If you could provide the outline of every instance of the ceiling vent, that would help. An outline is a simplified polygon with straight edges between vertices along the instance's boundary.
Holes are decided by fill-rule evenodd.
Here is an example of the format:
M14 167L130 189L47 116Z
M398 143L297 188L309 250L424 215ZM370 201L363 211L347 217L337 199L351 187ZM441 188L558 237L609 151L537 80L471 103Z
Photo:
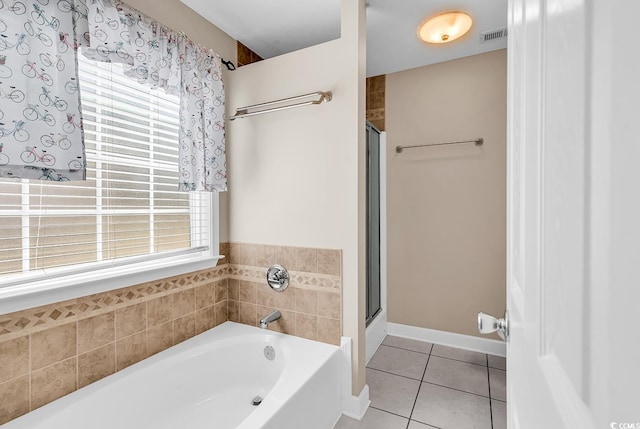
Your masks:
M480 33L480 42L483 43L488 42L499 39L506 38L507 34L507 30L506 28L503 28L499 29L487 31Z

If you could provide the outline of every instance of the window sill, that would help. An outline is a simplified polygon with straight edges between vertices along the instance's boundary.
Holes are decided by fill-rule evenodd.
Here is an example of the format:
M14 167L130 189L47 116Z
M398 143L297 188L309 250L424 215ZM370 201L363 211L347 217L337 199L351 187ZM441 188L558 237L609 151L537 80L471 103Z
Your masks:
M26 283L0 288L0 314L4 314L90 295L184 274L196 271L215 267L218 261L225 256L205 256L185 258L181 257L151 261L117 267L111 267L50 279L45 278Z

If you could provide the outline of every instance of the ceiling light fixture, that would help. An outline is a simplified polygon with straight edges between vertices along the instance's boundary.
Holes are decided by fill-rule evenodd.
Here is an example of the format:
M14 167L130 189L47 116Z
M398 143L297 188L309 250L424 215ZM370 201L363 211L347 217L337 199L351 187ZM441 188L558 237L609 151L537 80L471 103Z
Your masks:
M452 11L439 14L423 21L418 28L418 35L424 42L438 44L447 43L455 40L461 37L468 32L472 25L472 17L466 13L457 11Z

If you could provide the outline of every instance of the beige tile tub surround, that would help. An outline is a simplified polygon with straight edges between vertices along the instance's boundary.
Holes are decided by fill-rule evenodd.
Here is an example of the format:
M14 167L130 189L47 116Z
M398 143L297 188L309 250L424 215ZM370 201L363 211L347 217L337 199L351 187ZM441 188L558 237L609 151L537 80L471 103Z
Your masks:
M8 314L0 315L0 425L98 380L222 323L231 320L256 326L259 318L275 309L280 310L284 317L271 325L270 329L338 345L341 333L341 252L337 250L244 244L221 243L221 253L229 255L214 268ZM267 287L265 279L266 267L279 262L290 270L291 282L287 291L278 294Z
M277 309L282 313L281 319L270 324L269 329L310 339L339 345L341 333L341 250L276 246L240 243L230 243L229 298L229 320L256 326L260 318ZM290 271L290 287L281 293L270 289L264 279L267 267L275 263L281 264Z
M4 423L124 368L228 320L227 301L227 264L221 264L215 268L40 307L0 316L0 424Z

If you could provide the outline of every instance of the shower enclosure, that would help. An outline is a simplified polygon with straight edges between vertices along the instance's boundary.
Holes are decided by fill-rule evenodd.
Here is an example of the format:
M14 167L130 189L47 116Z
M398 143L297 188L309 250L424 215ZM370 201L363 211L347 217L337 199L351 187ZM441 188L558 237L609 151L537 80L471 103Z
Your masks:
M380 222L380 131L367 121L366 125L367 181L367 190L366 194L367 214L366 218L367 228L367 237L366 284L366 322L367 326L381 310L381 283Z

